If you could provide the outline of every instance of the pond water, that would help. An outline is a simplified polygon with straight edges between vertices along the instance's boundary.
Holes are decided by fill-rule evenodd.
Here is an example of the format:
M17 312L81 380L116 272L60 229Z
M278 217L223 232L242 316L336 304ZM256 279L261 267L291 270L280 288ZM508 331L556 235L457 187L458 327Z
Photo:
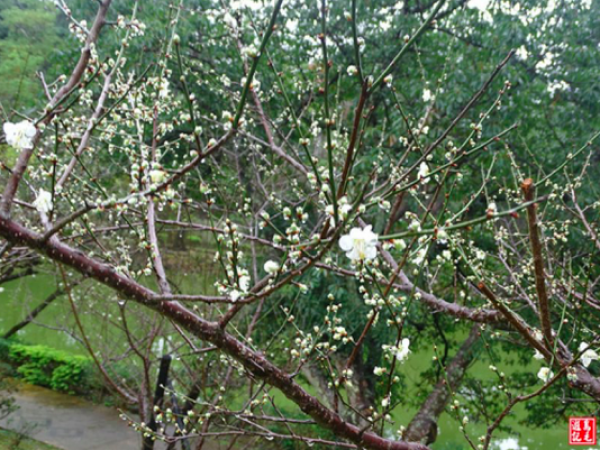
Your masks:
M3 285L4 290L0 294L0 303L2 310L0 317L0 335L2 335L13 326L23 320L30 312L34 308L56 289L56 282L54 276L48 273L31 275L25 279L17 280ZM16 335L24 342L35 344L41 344L75 353L84 354L85 350L78 341L65 332L56 332L62 328L71 329L73 324L65 322L64 318L69 316L70 308L65 298L61 297L48 306L36 319L34 323L20 330Z
M57 332L57 330L74 330L69 302L62 296L40 314L34 323L19 332L19 338L26 343L41 344L80 354L86 354L83 344L66 332ZM6 284L0 295L0 335L25 317L29 311L55 289L56 283L54 275L50 272ZM533 450L568 449L567 422L545 429L532 429L519 425L519 417L524 417L522 409L516 408L515 415L507 419L518 434L512 435L497 433L491 449L496 450ZM101 324L107 322L97 320L98 314L118 321L117 298L110 298L111 293L104 291L89 291L79 289L78 296L90 295L87 299L101 295L103 301L87 309L82 308L81 318L86 328L104 341L107 348L111 347L114 352L123 351L126 344L122 336L115 336L111 329ZM436 450L460 450L469 448L455 419L444 414L439 423L438 441L431 447ZM411 385L416 386L416 377L431 364L431 353L412 353L401 369L408 379L407 395L411 395ZM405 408L398 408L392 413L396 424L407 424L416 411ZM485 432L485 426L476 424L468 424L469 435L474 441ZM488 373L487 364L478 363L471 370L481 374ZM539 364L531 363L531 371L539 370ZM510 376L510 367L499 367ZM279 396L284 404L287 400L283 396ZM203 281L207 288L210 283Z

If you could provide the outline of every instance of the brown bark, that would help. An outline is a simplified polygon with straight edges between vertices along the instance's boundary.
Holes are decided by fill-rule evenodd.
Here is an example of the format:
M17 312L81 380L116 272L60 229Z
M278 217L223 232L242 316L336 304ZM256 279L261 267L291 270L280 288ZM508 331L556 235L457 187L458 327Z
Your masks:
M533 332L524 320L519 316L511 311L504 303L500 301L490 289L483 282L479 282L478 288L493 304L497 308L516 331L526 340L530 347L538 350L543 355L547 362L552 362L562 366L571 365L575 370L576 374L576 378L569 382L572 386L584 392L596 400L600 402L600 379L592 375L585 367L580 364L574 364L572 361L573 356L565 345L559 339L557 351L555 355L541 342L535 339Z
M352 130L344 164L340 184L338 188L337 197L341 198L344 194L346 188L346 184L354 158L354 153L358 138L360 125L363 111L366 102L369 95L368 90L368 83L363 83L359 100L356 108Z
M434 313L445 313L460 319L465 319L473 322L488 323L497 323L502 321L502 316L500 312L492 309L476 308L471 308L455 303L451 303L419 288L414 286L406 274L401 270L398 276L398 281L402 284L393 286L403 292L409 293L416 292L421 296L420 301L427 305ZM380 246L381 255L393 270L397 270L398 264L387 250ZM362 227L364 222L360 222Z
M550 314L549 301L545 281L543 253L537 216L537 207L535 203L527 207L527 212L529 235L533 257L536 290L538 299L538 310L542 331L548 348L552 348L554 339L553 334ZM521 185L526 202L533 202L535 193L535 186L532 179L528 178Z
M243 365L251 375L277 388L289 399L298 405L303 412L311 417L320 425L332 431L335 435L368 449L377 450L425 450L429 448L419 443L389 440L371 432L366 432L360 428L343 420L339 415L324 405L316 398L307 393L291 376L273 364L262 354L254 351L221 328L218 323L208 321L190 311L177 302L171 301L156 301L154 292L131 279L117 272L113 268L94 259L58 241L52 240L44 242L39 235L10 219L0 217L0 235L12 242L20 243L45 254L50 258L73 268L84 275L91 277L114 289L123 295L158 312L163 316L172 320L199 338L211 343Z

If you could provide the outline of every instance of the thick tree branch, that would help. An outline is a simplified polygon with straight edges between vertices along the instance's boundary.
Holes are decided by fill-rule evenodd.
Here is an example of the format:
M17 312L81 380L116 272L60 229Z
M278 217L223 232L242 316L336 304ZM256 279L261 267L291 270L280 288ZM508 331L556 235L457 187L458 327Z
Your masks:
M474 325L468 337L464 342L452 360L446 367L446 375L440 379L419 410L409 424L405 433L404 438L410 441L424 442L428 444L435 442L437 435L437 423L440 416L443 413L448 402L451 398L451 392L455 392L460 385L468 367L475 355L474 348L478 341L480 336L480 325Z
M535 280L536 289L538 300L538 307L541 326L548 348L552 348L554 340L550 314L549 301L545 281L543 252L539 234L539 229L537 215L537 205L534 202L527 207L527 212L529 235L533 257ZM535 196L535 187L532 179L529 178L524 180L521 186L526 202L532 202Z
M0 235L10 241L28 246L46 255L53 260L71 267L84 275L91 277L115 290L124 296L130 298L172 320L199 338L208 341L239 362L254 376L279 389L305 413L311 417L319 424L339 436L365 448L375 450L424 450L428 448L421 444L385 439L372 432L367 432L345 421L337 414L325 406L316 398L309 394L286 373L268 360L261 354L253 350L223 330L218 323L208 321L196 315L176 302L154 302L155 293L115 270L60 242L53 240L43 242L39 235L8 218L2 217L0 221Z

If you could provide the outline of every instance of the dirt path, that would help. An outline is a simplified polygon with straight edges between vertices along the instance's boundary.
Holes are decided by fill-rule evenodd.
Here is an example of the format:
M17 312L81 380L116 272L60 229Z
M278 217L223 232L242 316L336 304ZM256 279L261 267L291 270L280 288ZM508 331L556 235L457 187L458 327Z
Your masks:
M20 409L1 422L0 426L15 431L23 431L35 425L34 429L29 435L34 438L66 450L139 450L141 446L138 434L119 418L119 413L114 409L90 403L77 397L62 394L40 387L29 385L21 385L18 392L13 395Z

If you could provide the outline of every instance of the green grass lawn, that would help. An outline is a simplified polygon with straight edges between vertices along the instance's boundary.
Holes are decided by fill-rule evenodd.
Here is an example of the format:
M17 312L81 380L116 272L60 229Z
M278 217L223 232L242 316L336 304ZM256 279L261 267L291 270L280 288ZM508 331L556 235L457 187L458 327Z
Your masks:
M59 448L27 437L20 439L19 433L0 428L0 450L60 450Z

